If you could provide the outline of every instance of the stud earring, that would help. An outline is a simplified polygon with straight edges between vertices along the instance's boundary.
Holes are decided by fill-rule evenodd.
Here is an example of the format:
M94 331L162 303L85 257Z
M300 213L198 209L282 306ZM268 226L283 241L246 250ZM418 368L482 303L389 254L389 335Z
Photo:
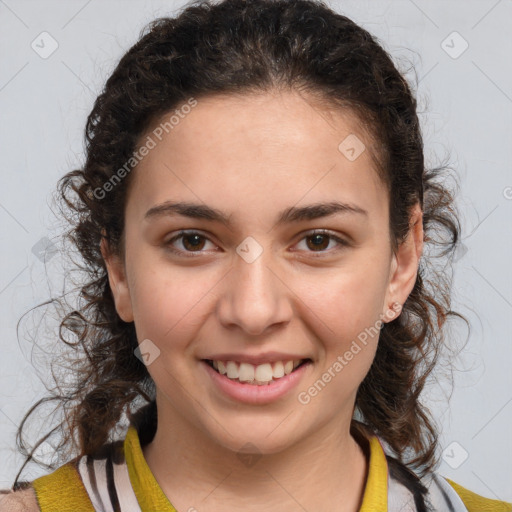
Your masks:
M400 313L402 309L402 305L398 302L394 302L389 308L387 312L386 311L386 316L388 319L390 321L399 316Z

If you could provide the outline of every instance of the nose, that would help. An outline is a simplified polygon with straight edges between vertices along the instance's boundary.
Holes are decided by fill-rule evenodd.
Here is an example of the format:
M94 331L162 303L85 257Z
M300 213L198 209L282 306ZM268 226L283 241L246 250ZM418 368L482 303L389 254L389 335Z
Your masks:
M224 286L217 310L219 321L224 327L232 329L236 326L247 334L254 336L260 335L288 323L292 317L293 311L291 300L292 293L286 282L272 263L272 256L269 250L265 250L256 260L249 262L236 254L234 262L224 282Z

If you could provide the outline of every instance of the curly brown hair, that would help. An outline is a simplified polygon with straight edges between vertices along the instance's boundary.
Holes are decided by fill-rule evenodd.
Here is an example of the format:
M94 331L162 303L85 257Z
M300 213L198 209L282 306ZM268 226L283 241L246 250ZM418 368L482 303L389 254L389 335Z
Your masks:
M374 362L358 390L354 409L361 419L352 421L381 436L406 467L423 474L437 465L437 429L429 412L419 398L446 342L443 327L449 316L464 317L450 309L452 256L461 235L454 195L444 182L450 168L445 165L426 169L416 99L409 85L376 38L348 18L331 10L324 2L311 0L225 0L215 4L208 0L186 6L175 18L157 18L143 29L138 40L121 59L96 100L86 124L86 157L83 168L68 172L58 183L58 199L62 201L62 213L72 226L63 236L77 249L84 262L78 266L87 278L80 289L80 304L67 311L59 327L59 338L70 349L67 385L57 383L50 395L38 401L25 415L17 433L18 448L27 458L15 481L40 444L56 432L60 434L59 455L68 447L67 457L92 454L113 438L124 413L132 421L135 409L155 412L155 385L146 368L134 352L138 345L134 324L124 322L117 314L99 244L104 236L112 252L124 259L124 210L132 174L128 172L104 193L116 173L130 161L153 123L188 100L215 94L242 94L288 88L307 92L332 108L350 109L371 132L380 176L390 192L389 225L395 251L408 234L411 209L419 202L422 209L425 248L414 287L397 319L383 325ZM56 401L63 413L62 421L28 452L23 436L24 423L38 407L48 401ZM445 265L433 265L434 258L441 258ZM140 407L149 401L150 408Z

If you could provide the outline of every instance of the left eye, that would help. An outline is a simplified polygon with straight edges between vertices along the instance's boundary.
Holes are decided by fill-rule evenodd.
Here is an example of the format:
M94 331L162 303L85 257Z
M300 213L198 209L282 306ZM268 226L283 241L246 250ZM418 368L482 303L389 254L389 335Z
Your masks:
M317 231L306 235L301 241L306 240L306 246L309 248L314 248L315 250L310 252L325 252L325 250L329 245L329 241L335 241L338 246L347 246L348 244L346 241L328 232L322 231ZM309 244L307 241L308 240L312 241Z
M177 254L192 253L201 253L205 245L205 241L212 243L207 237L198 232L185 232L183 230L164 244L169 247L171 251ZM328 232L322 231L316 231L305 235L300 241L306 240L306 247L314 250L306 252L332 252L324 250L329 246L330 241L335 241L338 246L349 246L348 242ZM173 244L180 239L185 250L177 249Z

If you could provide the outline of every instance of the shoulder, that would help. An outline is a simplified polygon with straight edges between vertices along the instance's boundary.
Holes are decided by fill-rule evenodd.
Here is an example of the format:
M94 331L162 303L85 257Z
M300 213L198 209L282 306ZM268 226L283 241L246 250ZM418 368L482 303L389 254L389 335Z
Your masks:
M31 487L25 489L16 491L8 490L0 490L0 512L40 512L40 510L34 489Z
M395 458L388 455L388 504L389 510L418 510L418 503L424 502L428 510L439 511L464 512L512 512L512 503L484 497L471 491L436 472L429 472L421 478Z
M477 494L465 488L453 481L445 477L441 477L444 481L448 483L462 501L469 512L512 512L512 503L494 499L487 498Z

